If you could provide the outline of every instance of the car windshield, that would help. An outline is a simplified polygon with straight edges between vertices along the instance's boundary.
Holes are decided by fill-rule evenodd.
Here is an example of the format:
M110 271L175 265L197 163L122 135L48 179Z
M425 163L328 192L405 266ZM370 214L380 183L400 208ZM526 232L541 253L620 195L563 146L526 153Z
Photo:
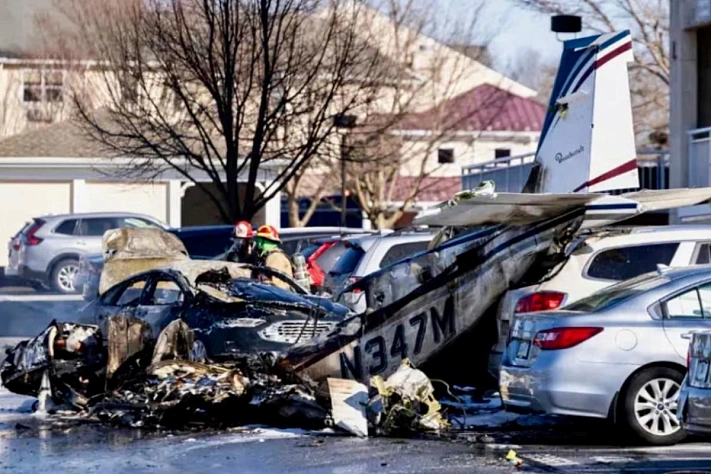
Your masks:
M594 312L601 311L668 282L670 279L660 276L657 272L642 275L637 277L611 286L573 303L562 308L563 310L583 312Z
M340 258L347 249L346 245L342 242L337 242L322 253L316 260L316 262L321 269L326 273L330 272L334 267Z
M330 270L328 274L339 275L345 275L350 274L355 270L365 253L360 247L351 245L344 251L340 255L340 256Z

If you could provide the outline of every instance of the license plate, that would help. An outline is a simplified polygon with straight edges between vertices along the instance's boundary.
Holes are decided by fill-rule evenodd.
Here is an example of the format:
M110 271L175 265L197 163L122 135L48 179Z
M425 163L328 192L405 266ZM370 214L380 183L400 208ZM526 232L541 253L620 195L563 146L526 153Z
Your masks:
M527 358L530 350L530 342L526 341L524 341L520 343L520 344L517 351L517 356L515 356L519 359L523 359Z

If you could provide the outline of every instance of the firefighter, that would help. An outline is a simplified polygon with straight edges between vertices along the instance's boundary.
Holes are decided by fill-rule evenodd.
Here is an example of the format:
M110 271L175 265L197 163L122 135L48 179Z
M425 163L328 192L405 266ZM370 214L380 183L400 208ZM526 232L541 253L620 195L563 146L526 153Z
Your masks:
M289 257L286 254L279 246L281 242L277 231L272 225L262 225L257 231L255 239L257 258L257 265L268 267L283 273L293 278L292 264ZM287 283L280 279L273 277L270 282L276 286L284 289L291 290L291 288Z
M224 259L225 260L238 263L255 264L255 244L253 240L253 229L250 223L246 221L240 221L235 225L233 243L231 247L227 252Z

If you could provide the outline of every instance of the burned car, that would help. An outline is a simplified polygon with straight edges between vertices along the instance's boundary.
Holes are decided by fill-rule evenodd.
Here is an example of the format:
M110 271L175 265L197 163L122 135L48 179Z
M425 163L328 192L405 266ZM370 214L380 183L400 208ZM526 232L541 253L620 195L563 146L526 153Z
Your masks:
M150 327L155 338L173 321L180 319L194 332L194 360L223 360L248 353L269 352L281 352L293 344L328 332L348 314L348 309L324 298L307 294L298 284L286 276L268 268L207 261L187 261L137 274L107 290L86 310L93 313L94 322L105 335L109 317L118 315L145 321ZM260 276L281 278L292 287L292 292L259 281Z
M167 360L181 359L191 363L244 364L251 360L275 360L294 344L331 331L341 321L351 315L346 307L307 293L291 278L268 268L224 262L181 260L163 267L140 272L111 287L86 309L80 319L88 324L52 322L40 335L9 350L0 370L3 385L14 393L47 398L81 409L93 406L93 397L103 397L130 384L132 394L145 388L136 388L137 375L140 387L151 386L145 379L148 368ZM279 278L287 282L294 291L285 290L261 281Z

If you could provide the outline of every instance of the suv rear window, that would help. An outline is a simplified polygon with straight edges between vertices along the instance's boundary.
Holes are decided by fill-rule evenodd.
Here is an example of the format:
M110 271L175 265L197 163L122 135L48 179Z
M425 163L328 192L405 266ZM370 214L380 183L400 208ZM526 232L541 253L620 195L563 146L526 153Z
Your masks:
M323 272L328 273L333 269L342 256L347 250L346 246L342 242L338 242L330 247L316 258L316 262Z
M69 219L64 221L55 228L54 233L58 234L67 235L74 235L77 222L76 219Z
M699 265L702 264L707 264L711 263L711 244L706 243L699 246L699 250L696 259L695 264Z
M603 251L596 255L590 263L587 272L588 277L607 280L622 281L656 270L657 264L669 265L679 246L678 242L673 243L651 244L616 248Z
M416 253L426 250L428 245L429 241L421 241L419 242L413 242L394 245L387 251L379 265L381 269L389 266L399 261L409 257Z
M334 265L328 273L338 275L350 274L354 271L365 254L365 252L359 247L353 246L349 246L340 256Z

